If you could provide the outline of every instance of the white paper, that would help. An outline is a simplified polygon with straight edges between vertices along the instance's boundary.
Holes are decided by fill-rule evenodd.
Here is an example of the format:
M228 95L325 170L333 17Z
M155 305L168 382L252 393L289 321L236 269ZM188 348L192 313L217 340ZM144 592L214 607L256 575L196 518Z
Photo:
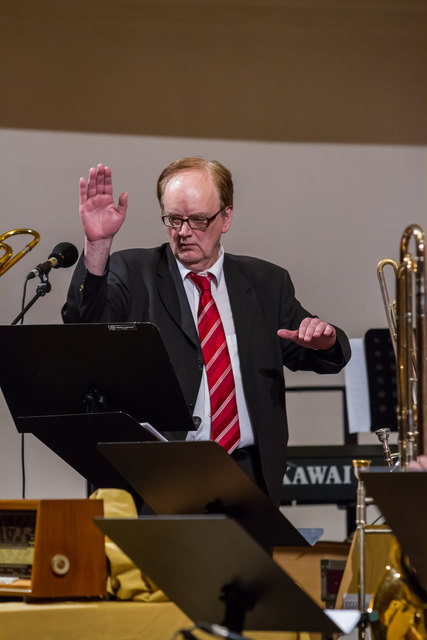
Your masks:
M326 609L325 614L340 628L343 633L348 634L355 628L359 621L361 616L361 612L357 610L340 610Z
M349 433L370 432L371 422L369 403L369 391L364 343L364 339L351 339L350 341L352 352L352 356L349 363L345 366L345 378L349 428Z
M150 433L158 440L164 442L168 442L168 440L149 423L147 422L142 422L140 423L139 423L144 429Z

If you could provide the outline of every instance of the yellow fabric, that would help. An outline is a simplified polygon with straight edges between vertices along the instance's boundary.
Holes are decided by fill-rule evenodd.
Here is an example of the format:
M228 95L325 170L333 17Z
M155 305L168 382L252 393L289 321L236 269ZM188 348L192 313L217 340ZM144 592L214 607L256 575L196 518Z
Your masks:
M163 602L168 601L167 596L146 576L139 570L128 556L109 538L105 536L105 550L109 565L107 585L107 592L119 600L130 600L148 602ZM137 518L137 511L132 497L127 491L116 489L98 489L89 497L93 499L102 499L104 503L104 518Z
M0 603L0 640L171 640L178 630L192 627L192 622L177 606L170 602L156 604L118 601L102 602L72 602L27 604L23 602ZM280 632L245 631L243 635L254 640L311 640L308 634ZM195 635L202 640L212 640L212 636L197 631Z

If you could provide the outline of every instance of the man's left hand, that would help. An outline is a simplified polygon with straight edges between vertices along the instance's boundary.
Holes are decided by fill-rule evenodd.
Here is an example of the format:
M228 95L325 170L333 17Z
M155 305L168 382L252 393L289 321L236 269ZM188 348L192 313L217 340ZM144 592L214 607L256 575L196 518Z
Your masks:
M333 326L317 318L313 318L307 317L302 321L298 330L293 330L281 329L277 332L280 337L290 340L300 346L313 349L326 350L332 348L336 341L336 332Z

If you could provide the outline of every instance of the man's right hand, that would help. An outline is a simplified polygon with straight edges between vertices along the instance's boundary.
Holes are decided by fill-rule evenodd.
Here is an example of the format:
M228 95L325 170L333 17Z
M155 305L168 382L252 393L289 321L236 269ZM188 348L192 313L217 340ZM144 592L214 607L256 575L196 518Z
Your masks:
M126 217L128 194L125 192L120 195L117 208L113 199L111 170L99 163L96 169L91 167L87 184L84 178L80 178L80 215L85 234L85 263L88 270L96 275L103 275L108 259L113 238L122 225Z

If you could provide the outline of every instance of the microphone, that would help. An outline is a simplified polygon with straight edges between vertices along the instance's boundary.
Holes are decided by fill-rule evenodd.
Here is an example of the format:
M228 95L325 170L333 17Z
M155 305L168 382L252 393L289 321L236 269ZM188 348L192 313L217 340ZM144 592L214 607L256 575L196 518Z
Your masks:
M27 280L35 278L37 276L41 276L49 273L52 268L69 267L76 263L78 256L78 250L72 243L64 242L55 246L55 247L49 256L48 260L36 266L26 277Z

